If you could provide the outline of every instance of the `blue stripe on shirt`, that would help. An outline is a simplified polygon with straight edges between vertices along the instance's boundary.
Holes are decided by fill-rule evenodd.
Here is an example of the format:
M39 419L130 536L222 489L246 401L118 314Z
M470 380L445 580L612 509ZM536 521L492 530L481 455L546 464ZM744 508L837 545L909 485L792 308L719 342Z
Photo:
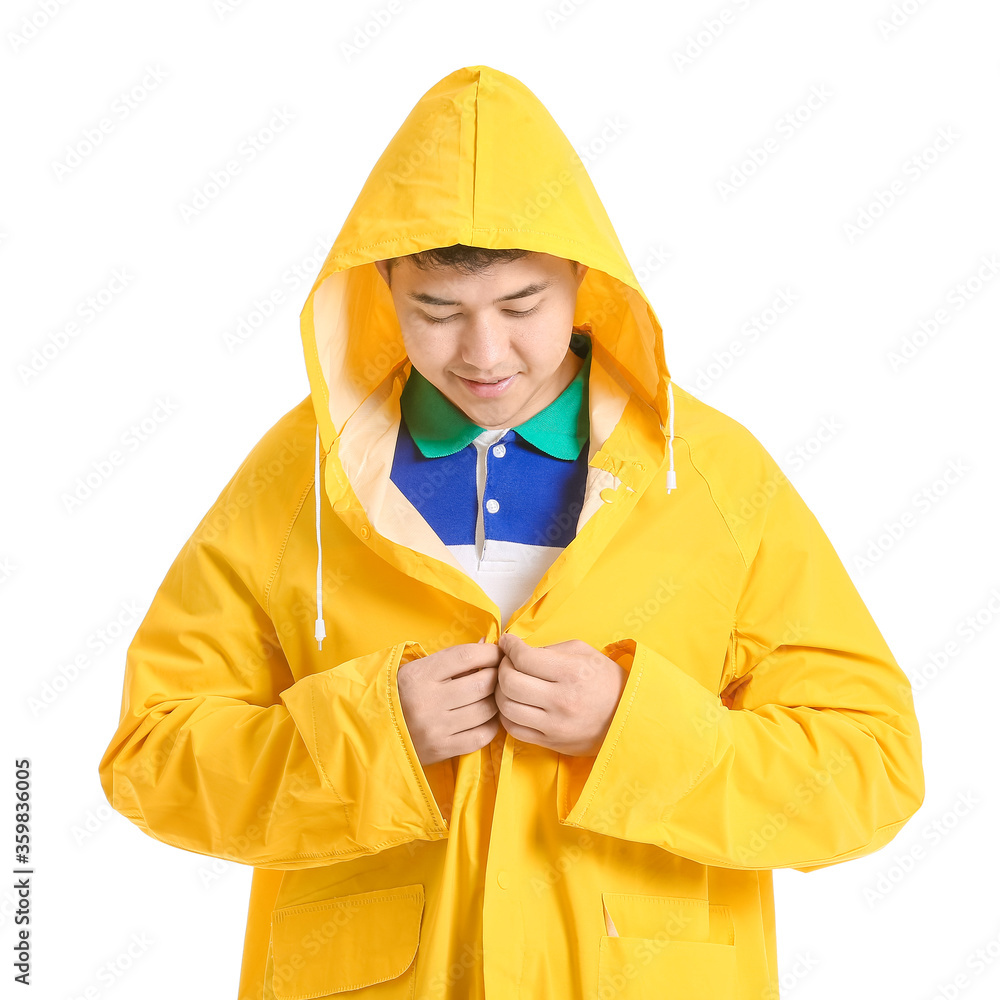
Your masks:
M504 457L496 457L491 446L486 453L486 476L482 510L485 538L541 546L565 547L575 537L577 520L583 503L588 467L588 447L584 446L574 461L555 458L534 447L512 428L497 442L505 445ZM448 456L426 459L417 447L401 415L390 478L415 507L446 545L475 545L477 523L477 450L474 442ZM486 504L490 499L499 503L499 509L492 513Z

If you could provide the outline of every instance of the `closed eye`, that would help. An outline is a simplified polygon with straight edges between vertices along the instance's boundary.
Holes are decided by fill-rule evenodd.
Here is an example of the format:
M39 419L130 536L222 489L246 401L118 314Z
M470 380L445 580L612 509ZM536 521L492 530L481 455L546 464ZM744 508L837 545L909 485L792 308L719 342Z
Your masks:
M537 305L529 310L516 311L518 310L503 310L509 315L519 317L530 315L536 312L539 308ZM426 316L428 321L436 324L449 322L462 314L454 314L451 316L438 318Z

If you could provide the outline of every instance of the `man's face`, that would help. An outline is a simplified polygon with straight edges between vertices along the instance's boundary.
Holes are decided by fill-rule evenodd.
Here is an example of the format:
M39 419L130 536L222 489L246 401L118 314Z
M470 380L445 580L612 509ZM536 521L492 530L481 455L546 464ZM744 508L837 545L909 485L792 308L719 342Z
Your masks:
M487 430L516 426L545 408L567 387L582 366L582 359L569 349L578 289L588 268L580 264L575 272L569 260L542 253L533 253L516 260L495 263L490 269L470 275L453 268L420 269L404 256L393 268L390 287L408 357L414 367L472 421ZM477 384L499 379L510 381L494 388ZM375 264L388 283L388 273L384 260Z

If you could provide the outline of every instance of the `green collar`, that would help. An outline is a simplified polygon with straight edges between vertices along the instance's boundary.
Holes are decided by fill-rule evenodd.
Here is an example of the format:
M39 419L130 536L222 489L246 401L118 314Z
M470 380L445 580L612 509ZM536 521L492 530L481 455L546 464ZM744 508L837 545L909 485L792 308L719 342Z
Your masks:
M569 347L585 359L584 364L563 392L545 408L513 429L533 446L554 457L566 460L576 460L589 436L589 373L592 353L590 335L573 331ZM473 422L411 364L411 371L400 398L401 411L410 434L422 454L429 459L453 454L471 443L484 429Z

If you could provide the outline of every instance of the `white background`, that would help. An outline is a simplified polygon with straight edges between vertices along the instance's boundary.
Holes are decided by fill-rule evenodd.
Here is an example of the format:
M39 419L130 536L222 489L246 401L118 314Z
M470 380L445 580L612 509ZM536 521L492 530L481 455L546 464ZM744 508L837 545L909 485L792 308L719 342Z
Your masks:
M579 151L665 331L666 358L678 383L745 424L780 462L835 544L886 639L913 682L924 749L926 804L881 852L811 874L775 872L779 958L783 999L995 997L1000 989L996 770L1000 572L996 517L998 278L998 6L986 0L641 3L625 0L559 0L497 4L396 0L383 26L372 18L386 3L179 0L170 4L5 2L0 20L2 123L0 254L4 474L0 588L5 640L4 779L12 791L14 757L31 757L34 779L33 995L44 997L236 997L251 870L157 843L107 807L96 766L117 725L126 647L174 556L257 439L309 391L299 341L298 314L326 253L376 159L421 94L457 67L485 63L518 77L541 99ZM68 507L74 488L145 418L152 431L83 501ZM180 210L233 157L243 167L207 208L185 222ZM232 349L225 343L274 291L283 301ZM0 889L5 980L13 935L11 888ZM64 167L103 117L114 126L76 166ZM783 292L795 301L768 326L766 309ZM257 133L269 138L251 162L240 145ZM278 133L260 133L279 109L292 120ZM104 289L104 305L89 323L80 310ZM934 337L920 331L940 308L945 319ZM82 652L90 660L71 680L68 665ZM75 320L78 332L52 353L59 336ZM344 51L368 21L365 47ZM9 794L2 838L13 837ZM997 959L977 972L975 950ZM122 93L140 95L120 118ZM36 350L51 355L27 377ZM97 654L103 629L118 637Z

